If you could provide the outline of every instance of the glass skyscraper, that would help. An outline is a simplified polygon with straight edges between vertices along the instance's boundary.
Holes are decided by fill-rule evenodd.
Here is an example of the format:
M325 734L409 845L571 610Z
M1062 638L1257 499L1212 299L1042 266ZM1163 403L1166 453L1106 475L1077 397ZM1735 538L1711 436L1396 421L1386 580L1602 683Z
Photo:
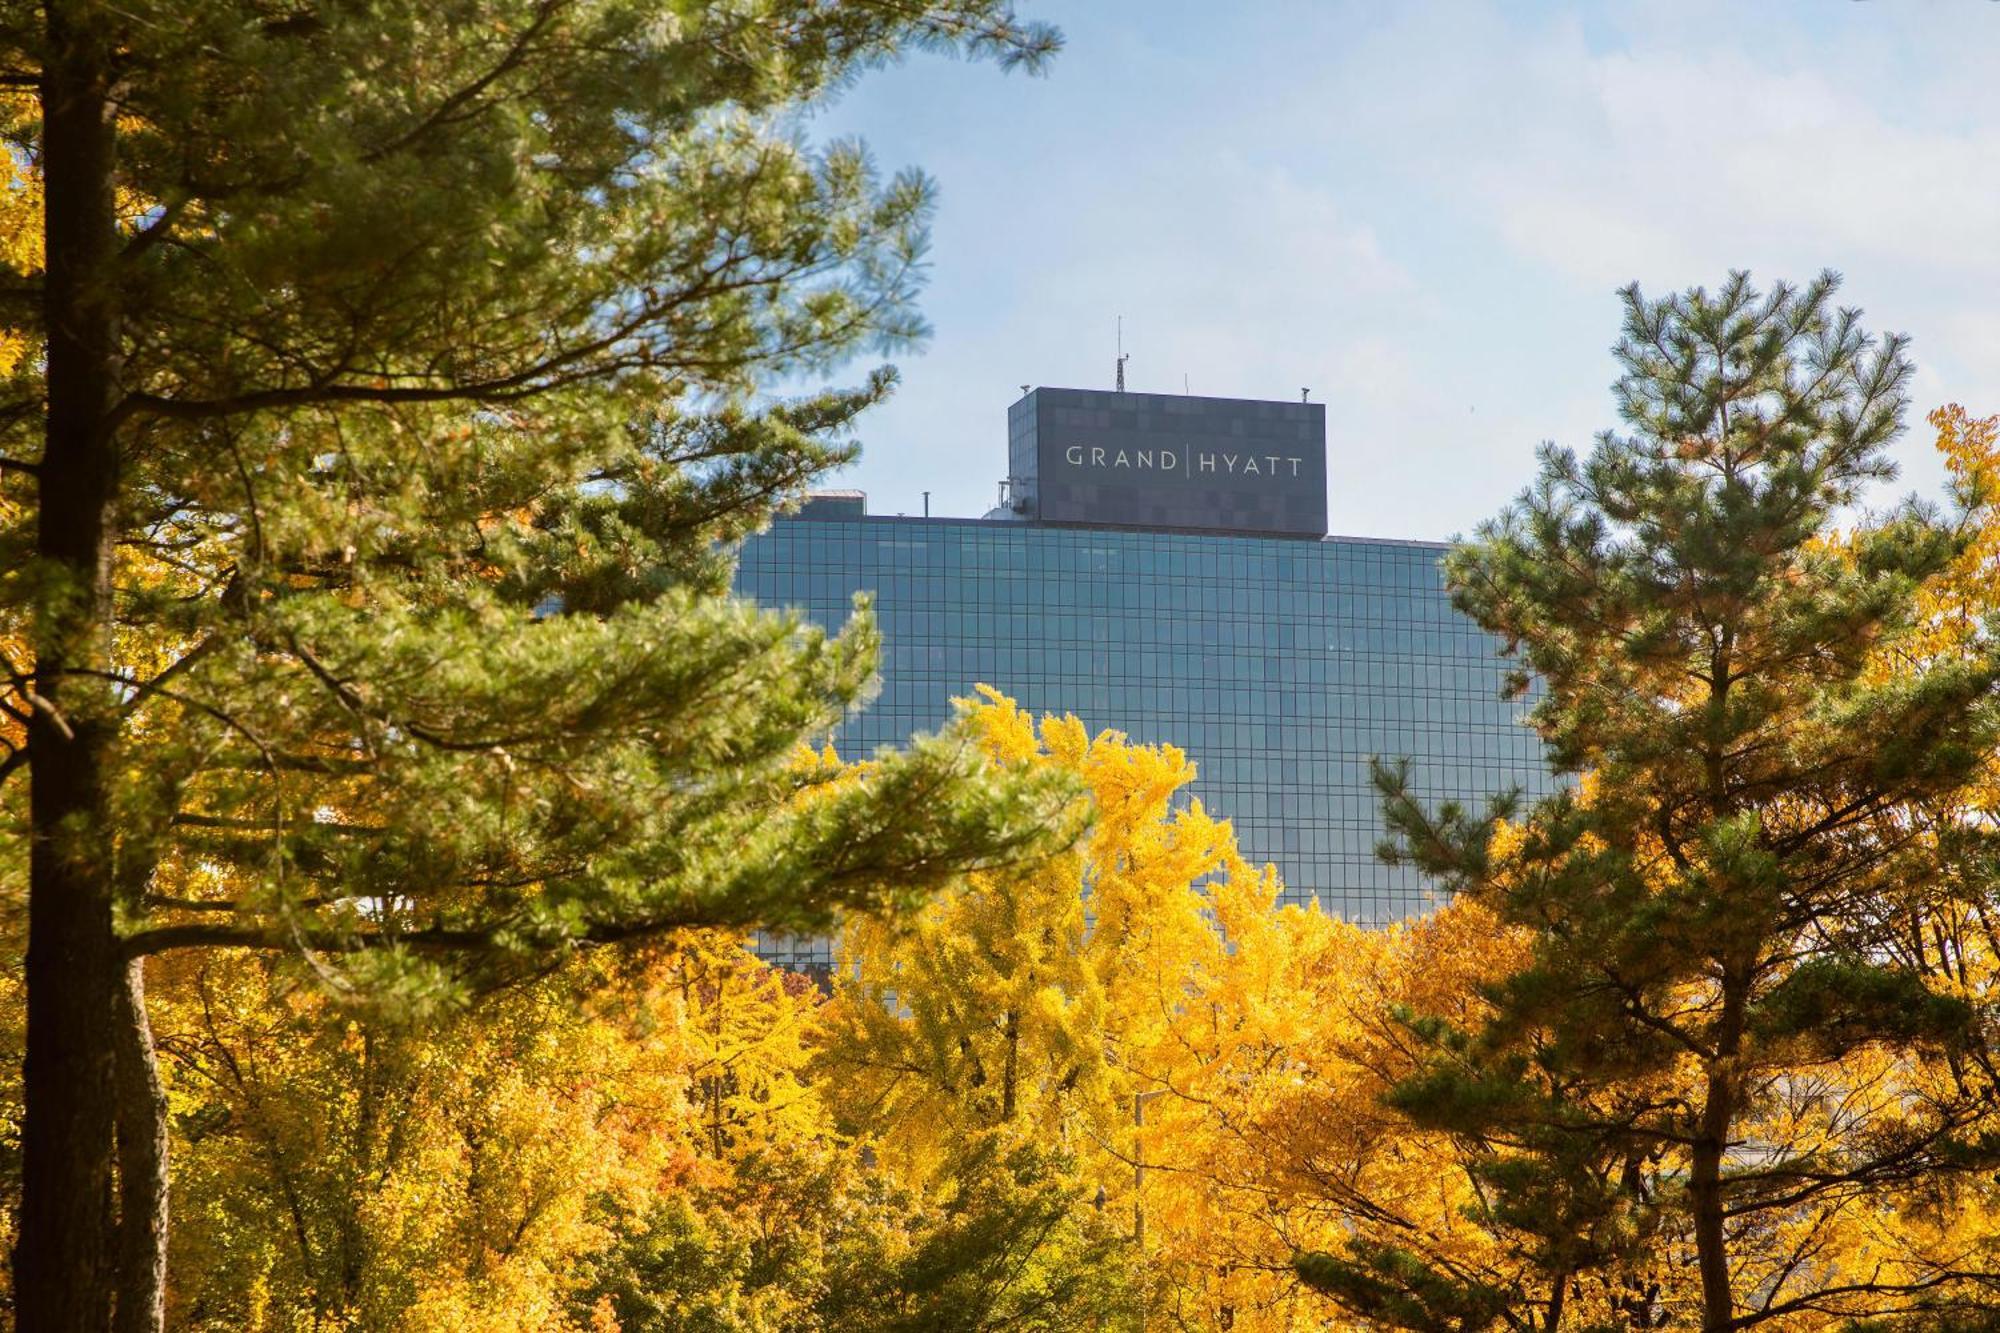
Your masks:
M1444 547L1430 542L1284 537L1049 524L1010 515L979 520L865 516L862 499L825 496L743 546L737 590L765 605L796 607L829 628L844 622L856 591L872 592L884 643L879 698L836 733L836 745L850 757L938 726L975 683L991 684L1034 713L1075 713L1091 730L1118 729L1139 743L1173 742L1199 766L1193 791L1213 813L1230 819L1248 859L1278 865L1288 902L1312 901L1357 923L1384 924L1425 910L1431 899L1415 871L1382 865L1373 851L1383 833L1369 759L1407 757L1421 795L1475 802L1513 785L1533 794L1551 789L1537 737L1521 721L1526 704L1503 700L1497 642L1449 606L1438 563ZM805 944L798 964L824 963L825 944Z

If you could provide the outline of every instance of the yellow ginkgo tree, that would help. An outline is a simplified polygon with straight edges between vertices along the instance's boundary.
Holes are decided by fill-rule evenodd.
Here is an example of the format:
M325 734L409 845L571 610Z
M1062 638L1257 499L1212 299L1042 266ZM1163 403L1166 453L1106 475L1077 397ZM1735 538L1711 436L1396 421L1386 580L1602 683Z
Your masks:
M1305 971L1340 941L1365 940L1314 911L1276 910L1277 877L1243 861L1230 827L1185 794L1196 767L1177 747L1137 745L1118 732L1091 733L1074 717L1035 719L997 692L983 688L965 715L995 765L1067 773L1085 792L1092 827L1074 849L1027 867L974 875L905 924L858 918L847 927L816 1066L842 1122L873 1135L886 1167L917 1188L949 1188L950 1162L961 1143L992 1135L1057 1147L1069 1162L1078 1203L1130 1236L1162 1320L1212 1319L1227 1310L1291 1300L1290 1245L1266 1223L1269 1176L1255 1105L1296 1044L1322 1029L1325 997Z

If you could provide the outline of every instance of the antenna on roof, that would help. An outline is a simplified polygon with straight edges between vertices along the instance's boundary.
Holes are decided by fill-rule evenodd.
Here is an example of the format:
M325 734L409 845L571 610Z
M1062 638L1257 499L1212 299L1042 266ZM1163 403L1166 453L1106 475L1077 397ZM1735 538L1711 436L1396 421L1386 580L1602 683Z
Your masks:
M1129 356L1122 351L1122 314L1117 319L1117 349L1115 387L1116 392L1122 393L1126 392L1125 373L1125 364Z
M1309 402L1309 388L1302 387L1300 391L1301 393L1301 402Z

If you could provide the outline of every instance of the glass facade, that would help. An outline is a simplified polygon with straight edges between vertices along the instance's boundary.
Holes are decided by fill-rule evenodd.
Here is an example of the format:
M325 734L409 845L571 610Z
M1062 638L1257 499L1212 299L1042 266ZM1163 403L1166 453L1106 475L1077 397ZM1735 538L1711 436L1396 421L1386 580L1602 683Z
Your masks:
M828 517L783 518L743 547L737 590L765 605L795 607L829 628L845 621L855 591L872 592L884 640L881 695L834 736L841 752L856 755L938 726L975 683L991 684L1034 713L1075 713L1091 730L1115 729L1142 743L1173 742L1199 766L1193 791L1213 813L1230 819L1248 859L1278 865L1288 902L1313 901L1356 922L1381 925L1425 910L1431 897L1414 871L1382 865L1373 852L1383 830L1368 773L1371 756L1408 757L1421 795L1474 801L1516 784L1532 796L1552 788L1537 738L1521 721L1527 703L1503 700L1497 642L1451 608L1442 584L1440 544L1344 538L1310 540L1049 526L1019 521L859 517L859 507L818 506Z

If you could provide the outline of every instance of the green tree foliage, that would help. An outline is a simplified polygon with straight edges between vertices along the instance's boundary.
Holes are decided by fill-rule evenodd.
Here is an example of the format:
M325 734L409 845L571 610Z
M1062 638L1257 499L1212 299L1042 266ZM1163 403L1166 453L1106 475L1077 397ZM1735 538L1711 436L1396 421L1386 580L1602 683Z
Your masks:
M624 1333L749 1333L765 1329L865 1333L984 1333L1137 1328L1129 1244L1078 1196L1065 1164L1035 1149L982 1136L960 1146L932 1198L890 1185L885 1175L859 1169L848 1153L757 1158L741 1162L725 1186L658 1200L646 1213L621 1220L618 1243L594 1260L590 1279L571 1302L577 1319L610 1317Z
M760 385L912 339L930 188L916 173L881 178L859 145L804 142L795 110L903 51L933 47L1033 65L1056 40L997 0L835 5L778 0L719 5L630 0L464 0L356 5L54 1L0 4L0 60L10 84L35 89L34 113L9 121L9 146L45 199L46 272L10 244L0 396L0 703L8 722L0 782L28 837L5 844L0 876L29 899L23 1192L15 1292L32 1327L69 1330L121 1326L157 1324L165 1232L162 1098L144 1019L145 958L220 945L291 954L332 988L433 1002L546 965L566 950L707 922L825 929L842 907L907 903L961 871L1038 851L1058 792L979 767L957 741L924 743L855 779L787 757L865 694L875 642L865 615L837 638L721 600L725 545L851 450L845 430L891 379L775 405L752 397Z
M1478 1147L1483 1216L1537 1262L1539 1321L1553 1328L1578 1274L1620 1261L1635 1235L1658 1227L1691 1249L1700 1281L1692 1315L1718 1332L1800 1313L1849 1318L1949 1301L1941 1272L1907 1243L1844 1267L1832 1257L1852 1243L1856 1199L1921 1184L1930 1202L1996 1159L1979 1122L1997 1092L1978 1008L1901 946L1938 888L1941 845L1981 845L1977 828L1959 818L2000 737L1994 645L1974 635L1949 653L1929 652L1918 597L1958 559L1974 528L1908 503L1839 537L1835 527L1869 485L1892 475L1882 450L1900 431L1910 370L1902 338L1872 339L1834 299L1835 278L1760 293L1739 273L1721 287L1651 300L1629 287L1616 393L1626 433L1606 432L1587 461L1548 447L1535 486L1448 560L1457 605L1511 644L1544 691L1532 715L1561 767L1589 777L1506 826L1507 801L1486 817L1421 807L1396 768L1379 773L1401 854L1488 909L1531 944L1527 964L1489 985L1490 1018L1468 1029L1430 1025L1431 1063L1392 1094L1403 1115ZM1378 1254L1310 1262L1306 1278L1406 1327L1482 1327L1481 1294ZM1638 1287L1619 1316L1640 1327L1690 1312L1662 1305ZM1906 670L1872 669L1899 653Z

